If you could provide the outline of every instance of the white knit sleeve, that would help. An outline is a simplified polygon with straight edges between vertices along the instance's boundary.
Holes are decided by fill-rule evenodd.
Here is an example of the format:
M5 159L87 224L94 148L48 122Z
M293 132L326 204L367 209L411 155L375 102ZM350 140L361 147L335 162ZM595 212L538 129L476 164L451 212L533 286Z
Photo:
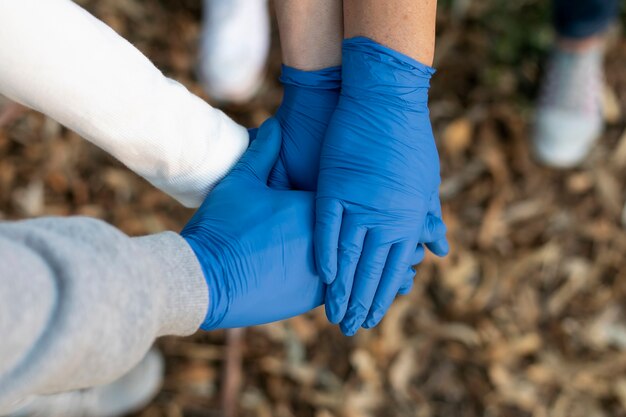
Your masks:
M247 148L248 136L246 129L190 92L180 84L166 77L138 50L103 23L69 0L0 0L0 93L14 100L48 115L110 153L147 180L189 207L198 206L215 183L225 175Z

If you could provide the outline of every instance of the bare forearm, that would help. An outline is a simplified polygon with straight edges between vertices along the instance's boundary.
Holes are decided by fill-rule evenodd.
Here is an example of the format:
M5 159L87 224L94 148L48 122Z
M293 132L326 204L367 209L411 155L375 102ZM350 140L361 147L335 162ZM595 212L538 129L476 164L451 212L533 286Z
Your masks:
M341 43L343 36L343 25L342 4L341 0L276 0L275 4L282 47L283 61L286 65L303 70L316 70L341 64Z
M344 0L345 28L345 37L365 36L393 49L409 56L426 65L432 65L435 45L435 24L437 0Z

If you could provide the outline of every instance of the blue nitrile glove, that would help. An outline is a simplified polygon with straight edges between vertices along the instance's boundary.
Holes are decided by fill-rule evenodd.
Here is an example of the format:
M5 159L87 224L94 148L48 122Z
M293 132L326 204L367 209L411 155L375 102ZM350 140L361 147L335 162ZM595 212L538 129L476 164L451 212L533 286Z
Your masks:
M208 285L210 300L207 315L201 328L205 330L249 326L284 319L304 313L322 304L326 287L315 273L312 242L314 221L314 196L310 192L273 190L267 186L267 178L277 158L281 143L279 123L271 119L262 125L250 147L230 173L216 186L181 233L194 251L201 265Z
M284 87L284 94L282 102L275 115L281 125L283 141L279 158L270 175L269 184L273 189L298 189L316 192L321 148L328 124L338 102L341 86L341 66L312 71L306 71L283 65L280 80ZM425 239L434 239L433 235L439 240L420 240L433 252L440 255L447 251L445 236L445 227L439 219L427 219L424 226L437 225L439 234L426 235ZM410 272L404 288L408 291L412 287L414 273ZM438 203L430 214L442 217ZM420 244L418 248L423 256L423 248Z
M388 309L397 293L407 291L412 279L410 267L423 256L423 247L419 246L421 230L428 212L440 214L438 192L440 180L438 155L429 118L428 103L429 82L434 70L411 58L363 37L344 40L342 54L343 68L340 100L330 122L322 149L316 205L315 251L318 271L327 284L326 311L330 322L339 323L344 334L352 335L362 326L368 328L376 325ZM448 252L445 237L427 247L441 256Z
M310 191L315 191L317 187L320 154L323 140L330 119L336 107L339 96L341 84L341 66L312 71L305 71L283 65L280 80L284 87L284 93L283 100L275 115L282 128L282 145L279 158L271 174L269 183L272 188L281 189L294 189Z

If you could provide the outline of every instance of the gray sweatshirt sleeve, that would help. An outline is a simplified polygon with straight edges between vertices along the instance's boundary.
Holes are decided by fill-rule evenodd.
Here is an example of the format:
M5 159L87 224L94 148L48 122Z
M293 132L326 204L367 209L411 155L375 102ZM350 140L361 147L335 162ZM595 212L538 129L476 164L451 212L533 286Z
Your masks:
M138 238L130 238L111 226L98 220L85 218L43 218L29 221L0 223L0 416L28 396L54 393L107 383L124 374L140 361L156 338L163 335L187 335L196 331L204 318L208 305L208 290L199 264L192 250L178 234L169 232Z

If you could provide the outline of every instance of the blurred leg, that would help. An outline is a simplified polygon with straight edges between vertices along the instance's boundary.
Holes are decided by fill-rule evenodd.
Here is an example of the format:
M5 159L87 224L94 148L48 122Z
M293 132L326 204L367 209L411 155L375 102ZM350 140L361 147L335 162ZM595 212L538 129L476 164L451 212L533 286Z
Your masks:
M602 104L603 82L604 34L617 15L619 8L619 0L554 0L554 23L558 38L549 60L547 71L542 85L537 114L533 142L535 154L541 162L554 167L565 168L576 166L582 162L602 132L603 127Z
M607 28L616 17L619 11L619 0L554 0L554 25L560 37L571 39L582 39L599 34L606 30Z
M254 96L262 84L270 43L270 21L267 0L204 0L202 37L200 47L200 62L199 75L205 89L210 96L218 101L240 103L247 101Z

